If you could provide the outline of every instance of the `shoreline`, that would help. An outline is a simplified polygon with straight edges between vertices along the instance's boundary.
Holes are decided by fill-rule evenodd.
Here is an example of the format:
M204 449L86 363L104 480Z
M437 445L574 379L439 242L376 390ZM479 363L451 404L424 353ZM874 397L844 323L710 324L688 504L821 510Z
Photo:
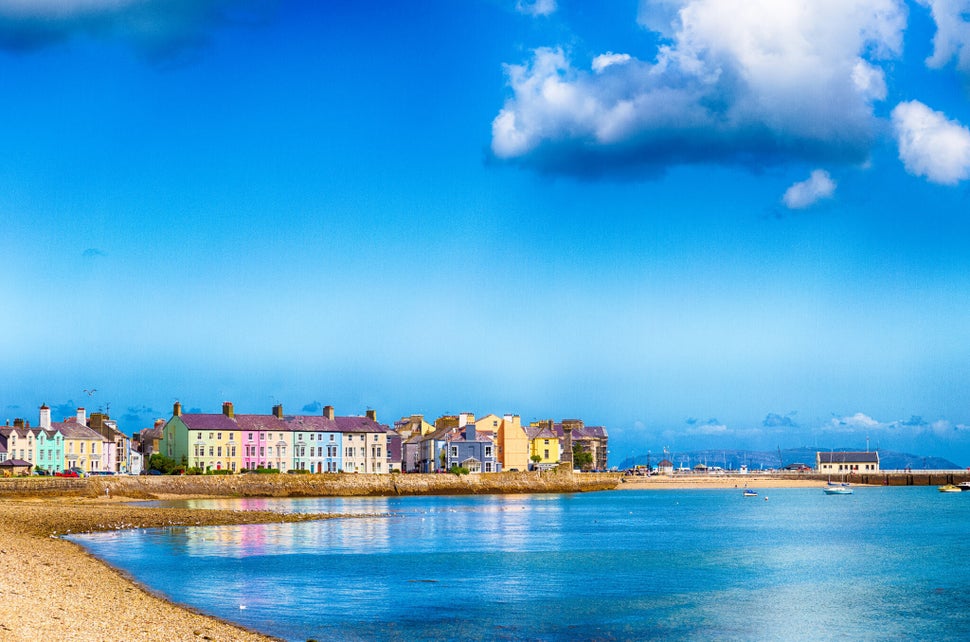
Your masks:
M84 484L75 484L66 497L53 488L0 487L0 562L7 571L0 575L0 638L25 642L40 639L153 641L159 639L237 641L267 641L276 639L170 601L138 583L125 572L90 554L80 545L60 537L67 534L127 529L317 521L352 516L328 514L306 514L263 511L140 507L132 502L156 499L311 496L309 487L292 492L290 478L277 483L287 489L266 488L268 480L258 480L257 488L241 489L221 481L201 487L193 480L182 482L148 480L148 486L137 481L94 478ZM357 477L351 486L322 496L376 495L576 492L594 490L666 490L736 488L775 488L824 487L824 480L752 476L686 478L661 476L645 478L610 475L576 484L572 475L550 476L540 484L534 476L520 474L504 485L486 486L465 479L449 480L452 476L436 475L394 492L375 493L371 481Z
M6 571L0 575L0 639L26 642L40 639L148 641L162 639L261 642L277 639L197 611L190 606L175 603L135 581L126 573L89 553L81 545L60 537L65 534L138 528L318 521L344 516L321 514L275 513L268 511L243 511L133 507L129 498L69 499L0 500L0 561Z

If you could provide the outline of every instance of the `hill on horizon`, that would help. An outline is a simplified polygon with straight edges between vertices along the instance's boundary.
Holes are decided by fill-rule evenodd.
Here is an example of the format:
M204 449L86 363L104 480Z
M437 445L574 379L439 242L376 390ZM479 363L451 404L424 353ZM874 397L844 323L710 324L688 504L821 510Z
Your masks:
M669 453L668 457L677 469L682 466L691 468L699 464L710 466L719 466L727 470L737 470L745 463L750 470L774 469L797 463L803 463L814 468L817 449L802 447L791 449L783 449L771 451L737 450L700 450ZM944 458L904 453L879 449L875 449L879 454L880 468L886 470L902 470L908 468L914 470L956 470L964 467ZM627 469L637 465L647 465L656 466L664 457L653 454L644 454L633 457L626 457L619 465L619 469ZM855 452L857 449L839 448L833 452Z

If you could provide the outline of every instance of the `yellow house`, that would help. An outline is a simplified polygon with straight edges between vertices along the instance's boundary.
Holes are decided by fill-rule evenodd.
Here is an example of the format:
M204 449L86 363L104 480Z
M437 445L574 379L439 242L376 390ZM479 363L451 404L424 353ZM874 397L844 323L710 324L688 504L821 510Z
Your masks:
M102 436L98 433L84 425L73 422L64 422L57 425L64 438L64 469L78 468L85 472L100 471L104 446Z
M532 467L549 467L557 465L560 461L560 442L555 432L545 425L530 426L527 432L529 439L529 451Z

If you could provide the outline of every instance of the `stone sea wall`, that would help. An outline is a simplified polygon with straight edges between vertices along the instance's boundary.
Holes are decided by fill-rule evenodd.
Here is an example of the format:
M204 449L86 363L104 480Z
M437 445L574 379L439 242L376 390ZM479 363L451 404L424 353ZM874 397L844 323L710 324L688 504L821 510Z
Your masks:
M620 474L575 474L567 472L552 471L539 474L526 472L455 476L451 474L335 474L291 475L287 474L214 476L98 476L79 479L63 478L14 478L0 479L0 497L102 496L109 493L117 497L148 498L171 495L249 497L293 497L498 494L585 492L614 489L619 484Z

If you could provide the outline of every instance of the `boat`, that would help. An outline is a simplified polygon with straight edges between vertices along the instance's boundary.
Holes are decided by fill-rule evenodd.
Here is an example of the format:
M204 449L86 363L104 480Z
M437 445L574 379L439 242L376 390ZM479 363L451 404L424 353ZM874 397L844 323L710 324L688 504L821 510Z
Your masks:
M853 490L847 486L839 485L834 486L828 486L822 489L824 493L830 495L842 495L853 494Z
M757 492L751 489L744 489L743 492L743 496L746 497L755 497L757 496Z
M961 487L951 484L946 484L938 487L939 492L950 493L956 492L957 493L961 492Z
M961 490L962 491L970 491L970 481L965 481L958 484L957 485Z

